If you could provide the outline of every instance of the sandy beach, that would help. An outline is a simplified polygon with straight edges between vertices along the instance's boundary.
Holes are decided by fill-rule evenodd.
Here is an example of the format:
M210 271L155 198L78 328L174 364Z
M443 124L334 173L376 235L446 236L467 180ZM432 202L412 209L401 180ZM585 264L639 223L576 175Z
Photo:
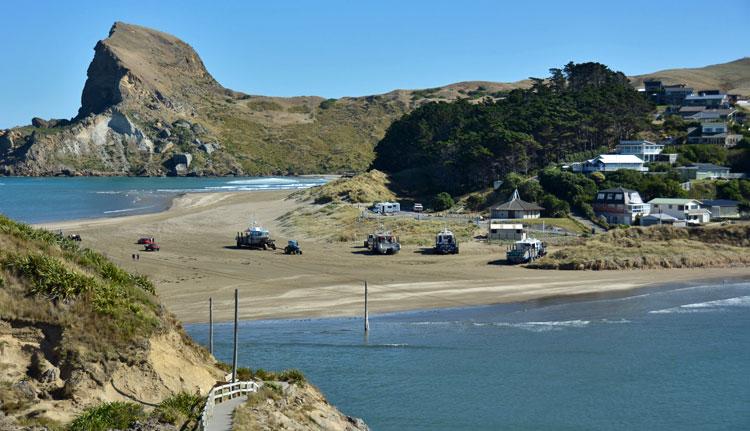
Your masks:
M206 322L208 318L208 298L213 297L215 320L224 321L232 319L234 289L240 289L240 319L303 318L361 315L363 306L363 281L368 281L371 313L490 304L571 295L605 293L675 282L691 282L704 279L750 277L750 268L686 269L615 271L547 271L493 264L504 257L504 247L475 243L463 243L460 255L438 256L423 253L420 247L406 247L396 256L373 256L365 253L361 241L346 243L329 243L312 238L296 237L280 228L277 218L302 204L287 198L291 191L262 191L237 193L196 193L177 197L169 210L161 213L123 217L44 224L45 228L80 234L83 238L82 245L102 252L114 261L131 271L148 275L155 281L159 295L171 311L185 323ZM253 219L269 229L281 248L275 251L234 249L234 233L245 229ZM154 236L162 247L160 252L145 252L135 242L141 236ZM304 253L300 256L286 256L281 249L288 239L298 239ZM141 254L138 262L132 259L133 252Z

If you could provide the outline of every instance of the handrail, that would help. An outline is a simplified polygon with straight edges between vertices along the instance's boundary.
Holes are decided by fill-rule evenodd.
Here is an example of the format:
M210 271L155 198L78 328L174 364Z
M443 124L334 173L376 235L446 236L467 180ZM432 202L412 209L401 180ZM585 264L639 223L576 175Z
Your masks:
M213 387L208 393L205 405L201 413L199 423L198 430L203 431L207 428L208 422L213 415L214 406L229 399L259 391L260 384L254 381L237 381L239 382L230 383Z

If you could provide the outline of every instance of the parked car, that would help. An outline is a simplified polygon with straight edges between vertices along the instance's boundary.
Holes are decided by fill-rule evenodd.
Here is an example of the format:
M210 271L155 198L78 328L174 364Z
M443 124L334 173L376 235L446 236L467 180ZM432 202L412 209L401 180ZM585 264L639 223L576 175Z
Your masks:
M153 242L149 242L151 243L145 244L144 249L146 251L160 251L160 246L157 244Z

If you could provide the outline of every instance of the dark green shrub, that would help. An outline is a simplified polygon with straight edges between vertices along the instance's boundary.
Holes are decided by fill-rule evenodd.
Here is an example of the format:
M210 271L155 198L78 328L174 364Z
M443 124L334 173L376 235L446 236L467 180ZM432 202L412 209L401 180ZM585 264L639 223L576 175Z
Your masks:
M467 208L475 211L481 209L481 207L485 204L485 200L482 196L475 194L471 194L466 200L466 204Z
M327 99L321 102L319 106L321 110L322 109L328 109L334 106L336 102L336 99L334 99L330 98L332 99Z
M294 384L301 384L306 382L306 379L304 375L300 370L296 369L287 369L278 374L278 380L283 381Z
M113 429L127 429L136 421L145 417L144 413L141 407L135 403L123 402L111 402L87 409L70 424L69 431L107 431Z
M443 211L448 209L452 207L455 203L451 195L446 192L441 192L436 195L433 199L433 209L436 211Z
M205 399L199 394L192 394L184 392L180 392L162 401L154 410L151 415L163 423L169 423L180 426L188 421L197 420L203 406Z
M32 282L31 293L62 300L77 296L85 292L92 291L98 287L95 279L91 277L72 270L66 266L63 262L56 258L40 254L33 253L26 255L11 254L5 259L4 264L6 269L26 278Z

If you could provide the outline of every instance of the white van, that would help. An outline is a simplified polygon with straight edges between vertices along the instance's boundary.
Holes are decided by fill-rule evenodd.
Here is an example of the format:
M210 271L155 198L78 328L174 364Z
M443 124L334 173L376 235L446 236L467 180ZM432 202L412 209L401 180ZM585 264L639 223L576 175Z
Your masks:
M413 212L422 212L424 209L422 204L420 203L415 203L413 206Z
M396 202L381 202L375 204L373 208L373 212L385 215L388 214L392 214L400 212L400 204Z

